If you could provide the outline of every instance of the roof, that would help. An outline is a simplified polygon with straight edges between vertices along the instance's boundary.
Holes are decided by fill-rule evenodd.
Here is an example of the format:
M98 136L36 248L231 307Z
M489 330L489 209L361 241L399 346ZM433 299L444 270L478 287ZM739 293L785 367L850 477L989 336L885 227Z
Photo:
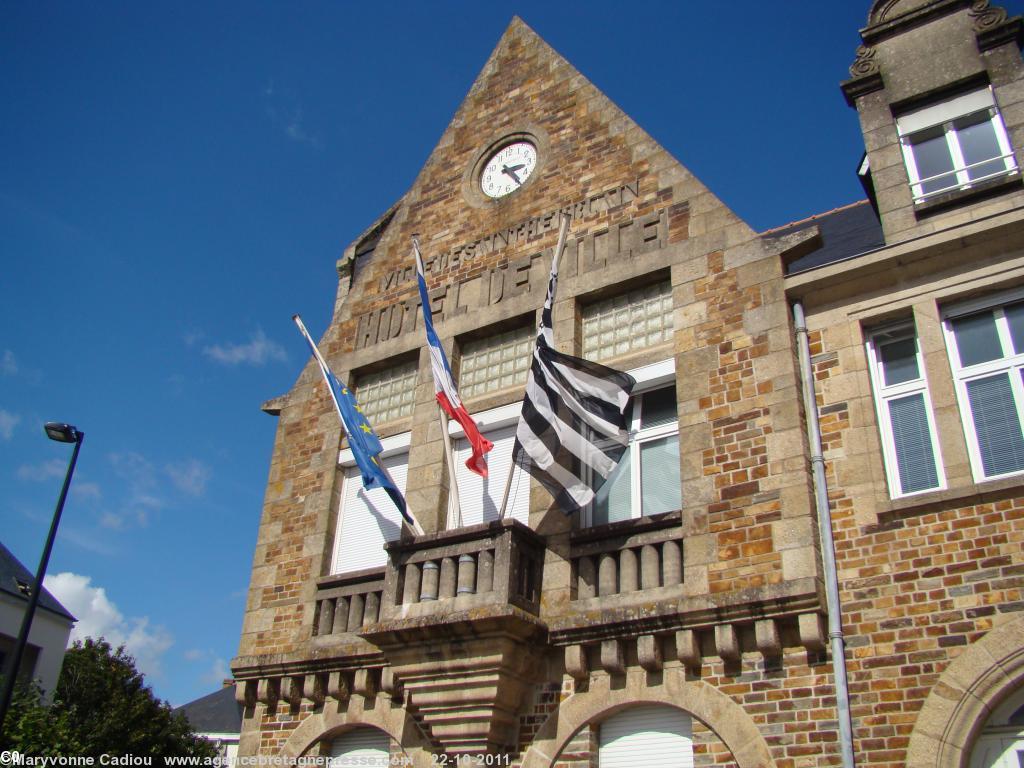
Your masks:
M0 542L0 591L5 593L19 600L28 601L28 596L19 584L31 585L34 581L34 575ZM40 594L38 606L74 622L76 618L44 587Z
M767 231L761 235L775 239L815 226L819 227L820 237L817 246L810 253L805 253L786 265L786 275L793 274L840 261L882 247L885 243L881 225L876 213L867 199Z
M176 708L173 712L184 714L194 731L198 733L240 733L242 722L242 706L235 700L235 687L231 685Z

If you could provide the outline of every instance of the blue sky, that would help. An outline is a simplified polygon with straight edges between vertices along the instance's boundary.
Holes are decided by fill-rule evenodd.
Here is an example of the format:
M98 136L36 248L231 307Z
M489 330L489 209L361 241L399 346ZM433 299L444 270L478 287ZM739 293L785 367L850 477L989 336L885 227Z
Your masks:
M857 120L840 93L869 2L829 3L403 3L378 6L343 2L21 3L0 2L0 299L0 537L34 571L71 449L45 439L43 421L68 420L87 434L49 570L84 628L127 643L157 694L177 705L216 689L235 653L276 423L258 405L290 388L308 357L289 317L298 311L317 337L328 324L336 287L335 263L347 245L409 187L514 13L520 16L751 225L759 231L861 199L854 171L863 150Z

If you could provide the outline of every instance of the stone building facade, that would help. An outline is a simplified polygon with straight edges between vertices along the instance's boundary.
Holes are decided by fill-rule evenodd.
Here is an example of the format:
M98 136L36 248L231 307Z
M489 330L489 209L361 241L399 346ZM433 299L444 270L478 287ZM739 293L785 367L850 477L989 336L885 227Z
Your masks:
M842 700L848 701L855 762L867 766L1009 766L1024 714L1024 435L1024 221L1018 156L1024 141L1024 72L1019 51L1021 22L983 0L876 0L844 90L864 129L867 202L763 234L753 231L521 21L514 19L408 193L354 241L341 259L334 319L319 344L336 374L353 389L385 444L384 460L427 535L405 533L390 504L362 491L336 415L315 364L308 365L290 392L264 405L279 421L235 675L244 715L240 755L385 755L422 767L473 757L476 764L533 766L722 765L791 768L841 764ZM567 517L537 483L515 473L510 516L496 519L536 324L563 212L571 218L553 319L557 347L635 374L629 453L593 507ZM433 318L470 412L495 444L486 481L458 470L462 515L454 511L411 254L412 236L421 239ZM839 617L845 636L846 697L833 650ZM452 426L455 456L467 452Z

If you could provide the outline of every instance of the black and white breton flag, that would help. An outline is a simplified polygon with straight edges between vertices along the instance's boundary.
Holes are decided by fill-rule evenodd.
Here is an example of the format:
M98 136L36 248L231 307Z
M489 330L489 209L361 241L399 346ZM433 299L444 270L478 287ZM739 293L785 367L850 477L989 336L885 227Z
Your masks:
M589 504L597 491L613 470L628 446L625 413L635 381L632 376L606 366L558 352L553 345L552 310L557 282L559 253L564 240L561 236L553 257L550 277L513 452L513 460L545 486L565 513L570 514Z

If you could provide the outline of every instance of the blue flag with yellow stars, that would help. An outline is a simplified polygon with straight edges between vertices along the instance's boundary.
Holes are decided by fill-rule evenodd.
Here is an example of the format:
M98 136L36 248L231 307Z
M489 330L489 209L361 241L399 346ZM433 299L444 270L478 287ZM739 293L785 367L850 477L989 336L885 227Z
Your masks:
M383 449L380 440L361 411L351 390L342 384L332 372L299 318L297 314L293 319L306 339L321 369L324 379L328 386L344 428L355 461L360 470L364 489L369 490L375 488L382 488L393 501L404 519L417 531L421 530L418 523L408 510L405 500L385 467L381 464L379 456Z

